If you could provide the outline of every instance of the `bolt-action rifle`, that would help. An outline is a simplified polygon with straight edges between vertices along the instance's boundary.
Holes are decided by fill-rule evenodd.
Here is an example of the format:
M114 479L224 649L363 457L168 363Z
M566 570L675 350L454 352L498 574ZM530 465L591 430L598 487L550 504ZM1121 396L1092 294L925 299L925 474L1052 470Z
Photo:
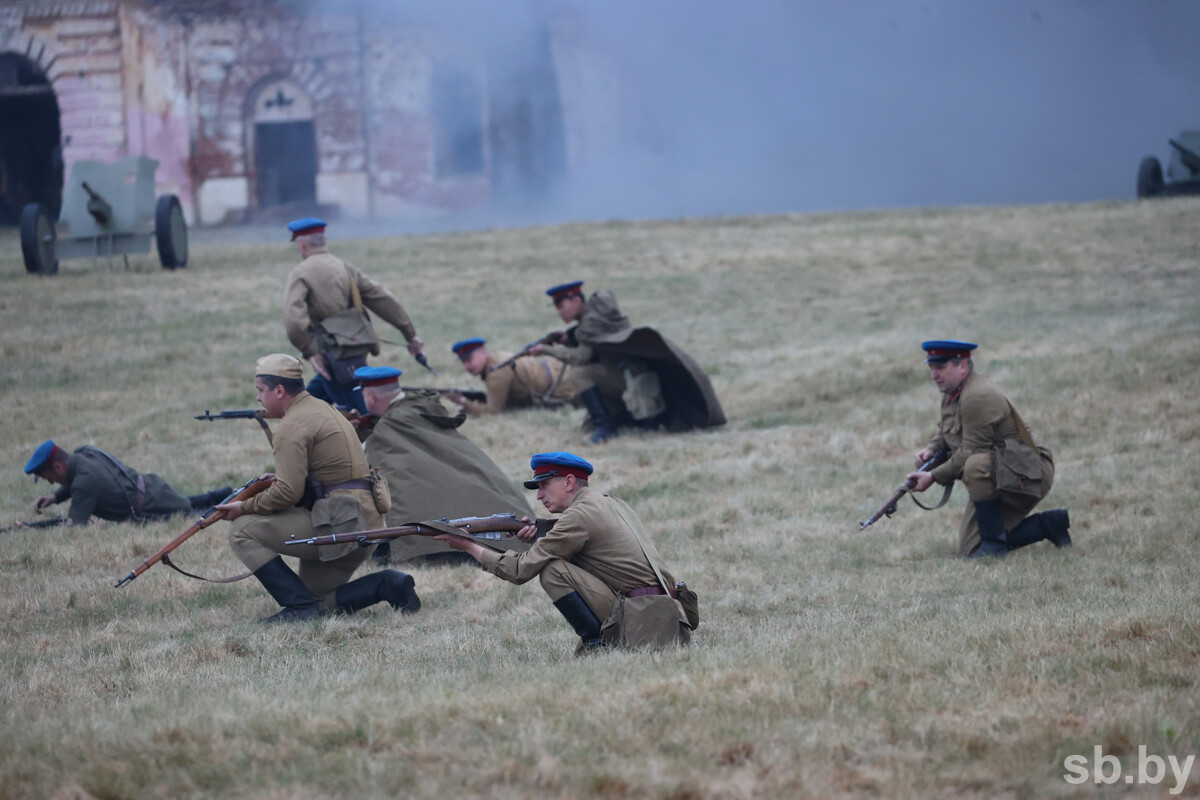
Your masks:
M115 588L119 588L130 582L160 561L190 577L197 577L180 569L170 561L169 554L199 531L217 522L226 518L226 512L215 507L209 507L202 517L177 535L127 575L115 584ZM260 478L253 478L223 500L218 505L247 499L265 490L275 482L275 476ZM236 578L216 581L227 582L247 577L243 575Z
M563 342L567 334L563 331L552 331L539 339L526 345L522 349L512 356L499 362L493 366L489 368L488 372L494 372L510 365L518 359L525 356L533 354L531 352L536 346Z
M269 426L262 414L261 411L253 409L241 409L222 411L213 415L207 408L203 415L195 415L194 419L201 420L255 419L264 431L270 442L272 435Z
M915 485L915 479L909 479L892 493L882 506L867 520L859 523L860 531L874 523L884 516L889 517L897 511L897 504L905 494L909 494ZM917 471L929 471L944 462L950 457L950 451L945 448L934 453ZM941 507L948 501L953 484L948 484L941 500L937 505L929 507L923 505L913 496L914 503L927 510L933 510Z
M400 526L328 535L299 540L287 540L286 545L312 545L319 546L355 542L364 548L374 543L411 535L436 536L447 533L467 536L487 546L487 540L495 541L514 538L516 532L531 524L536 526L535 538L542 538L553 526L558 519L539 518L534 520L519 517L510 513L501 513L486 517L472 517L424 521Z
M45 529L63 526L68 523L68 518L60 516L30 521L19 521L13 524L0 528L0 533L23 529Z

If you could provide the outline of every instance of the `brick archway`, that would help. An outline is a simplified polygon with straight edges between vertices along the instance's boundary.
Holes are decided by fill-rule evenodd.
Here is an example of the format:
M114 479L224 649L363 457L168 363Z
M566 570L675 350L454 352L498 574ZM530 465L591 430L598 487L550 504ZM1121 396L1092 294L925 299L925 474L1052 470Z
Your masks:
M54 66L58 58L57 51L38 36L22 31L0 29L0 224L16 224L24 207L31 203L41 203L52 218L57 218L61 208L64 172L61 117Z

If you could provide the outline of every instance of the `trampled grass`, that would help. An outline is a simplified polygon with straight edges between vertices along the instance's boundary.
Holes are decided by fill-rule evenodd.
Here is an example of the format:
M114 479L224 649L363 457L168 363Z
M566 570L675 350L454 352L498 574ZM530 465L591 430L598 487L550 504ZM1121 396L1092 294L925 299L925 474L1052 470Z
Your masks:
M572 658L573 636L535 584L516 588L469 567L414 568L425 608L413 618L379 610L282 628L255 625L274 605L253 581L220 587L188 580L159 565L120 591L111 585L183 526L170 523L0 533L0 798L602 797L607 798L1043 797L1130 793L1167 796L1177 782L1169 769L1158 785L1129 784L1140 754L1200 756L1200 629L1195 508L1200 482L1200 200L914 211L602 224L342 241L332 248L386 283L406 304L446 385L466 385L448 345L473 334L512 349L559 325L541 290L573 276L615 291L634 324L651 324L687 349L710 374L730 421L723 429L674 436L629 434L600 447L583 444L577 411L538 411L470 422L462 429L518 481L536 450L573 449L597 465L596 485L634 503L673 569L700 593L704 622L688 650ZM267 442L252 422L202 423L190 418L202 410L253 406L253 360L287 346L278 306L293 250L197 236L188 269L169 274L147 257L118 272L71 260L54 279L26 276L14 234L0 234L0 395L7 413L0 438L2 522L31 517L36 488L20 469L33 447L49 436L70 447L93 442L191 492L242 481L272 466ZM1056 458L1059 480L1044 507L1070 507L1077 547L1057 552L1044 543L983 565L953 559L962 492L932 515L905 501L897 515L859 533L858 526L899 483L936 419L937 394L920 363L919 341L947 336L981 342L979 367L996 379ZM204 575L240 572L219 525L183 545L176 560ZM1116 786L1066 783L1064 759L1101 748L1122 760ZM395 345L382 354L416 384L430 378ZM1200 794L1200 765L1181 794Z

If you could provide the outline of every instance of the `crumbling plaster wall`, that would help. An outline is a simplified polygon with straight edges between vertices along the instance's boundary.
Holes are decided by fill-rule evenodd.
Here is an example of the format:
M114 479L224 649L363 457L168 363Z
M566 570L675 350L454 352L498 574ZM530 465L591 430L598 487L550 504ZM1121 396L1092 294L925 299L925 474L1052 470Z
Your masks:
M186 113L187 101L180 75L182 70L181 38L152 17L117 2L82 0L75 2L43 2L12 6L0 19L0 50L15 52L32 60L49 79L59 105L65 179L69 179L72 164L81 160L111 161L125 155L146 155L161 162L156 176L158 193L176 193L190 216L192 192L188 166L189 138Z

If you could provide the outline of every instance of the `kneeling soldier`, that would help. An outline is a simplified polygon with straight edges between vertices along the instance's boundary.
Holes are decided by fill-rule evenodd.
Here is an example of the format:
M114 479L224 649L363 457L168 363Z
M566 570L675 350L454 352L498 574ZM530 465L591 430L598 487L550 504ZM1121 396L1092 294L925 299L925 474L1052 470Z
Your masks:
M532 456L533 476L523 484L529 489L537 489L537 498L551 513L562 514L547 535L535 541L535 526L527 526L517 534L522 540L534 542L527 552L489 550L462 535L446 534L436 537L471 555L489 572L512 583L523 584L536 576L559 611L580 637L576 656L603 646L602 621L609 618L619 594L629 597L669 594L674 599L676 583L633 509L624 501L588 488L593 465L569 452L550 452ZM681 643L688 641L684 611L678 600L678 628L673 632Z
M915 482L912 492L923 492L934 482L945 486L961 479L971 497L960 526L959 551L963 558L1004 555L1009 551L1046 539L1058 547L1070 546L1068 510L1060 509L1029 515L1030 511L1050 492L1054 477L1054 466L1050 450L1036 446L1015 409L995 384L974 370L971 355L977 344L951 340L923 342L932 379L942 393L940 428L928 445L915 457L918 468L941 449L950 449L950 459L929 471L916 471L907 476ZM1034 472L1040 467L1040 482L1034 480L1021 494L997 486L994 464L997 449L1014 440L1028 448L1027 455Z
M379 571L350 582L350 577L373 551L354 542L326 547L301 545L286 547L286 553L300 558L299 577L280 558L288 539L382 527L383 521L373 498L367 461L354 429L341 412L304 391L301 362L290 355L274 354L258 359L256 370L257 397L268 417L281 419L272 436L276 464L275 483L255 497L218 506L232 523L228 538L231 548L283 609L263 622L277 622L313 618L323 612L340 611L348 614L384 600L398 611L413 613L421 608L412 577L394 570Z

